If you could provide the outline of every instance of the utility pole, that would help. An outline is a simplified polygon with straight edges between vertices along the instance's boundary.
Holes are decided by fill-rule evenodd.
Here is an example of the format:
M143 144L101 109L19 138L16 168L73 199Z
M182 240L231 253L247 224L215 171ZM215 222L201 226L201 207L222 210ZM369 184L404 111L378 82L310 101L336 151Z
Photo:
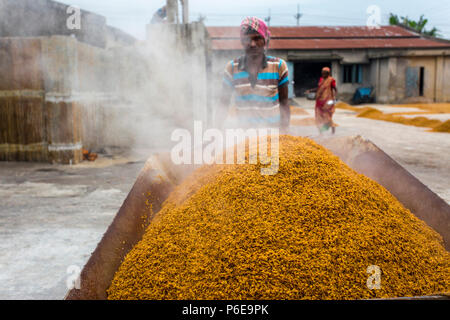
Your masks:
M297 26L301 25L300 24L300 19L302 16L302 14L300 12L300 4L298 4L297 9L297 14L294 16L297 21Z
M271 17L271 9L269 9L269 13L268 17L265 18L265 20L268 24L269 28L270 27Z

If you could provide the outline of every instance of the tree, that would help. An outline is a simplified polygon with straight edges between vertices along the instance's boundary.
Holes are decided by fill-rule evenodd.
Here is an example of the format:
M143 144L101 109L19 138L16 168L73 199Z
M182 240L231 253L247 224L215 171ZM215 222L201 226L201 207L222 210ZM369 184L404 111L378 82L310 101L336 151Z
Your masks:
M437 37L439 36L439 30L435 27L434 27L430 30L425 30L425 26L427 25L428 21L428 19L424 19L424 15L421 15L418 21L415 21L410 19L406 16L407 17L400 17L396 14L390 13L390 16L389 21L390 25L401 25L409 27L415 30L420 33L428 36Z

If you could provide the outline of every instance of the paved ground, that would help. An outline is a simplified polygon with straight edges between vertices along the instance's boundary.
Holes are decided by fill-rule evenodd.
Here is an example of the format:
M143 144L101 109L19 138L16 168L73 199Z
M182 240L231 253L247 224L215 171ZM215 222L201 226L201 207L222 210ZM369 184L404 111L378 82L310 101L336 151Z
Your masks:
M21 163L0 163L0 284L0 299L62 299L67 291L66 282L72 274L71 266L82 268L131 188L144 162L140 161L136 162L119 159L112 161L108 159L102 159L97 163L70 167L56 165Z
M119 157L115 159L103 158L94 163L86 163L76 166L55 166L44 164L16 163L0 163L0 299L62 299L67 291L66 282L71 275L68 268L72 266L82 268L131 188L148 154L130 159ZM352 135L359 134L371 140L448 202L450 201L450 133L428 133L425 129L386 122L359 118L355 118L351 111L338 110L335 119L338 124L337 135ZM295 133L314 137L318 135L315 127L297 127L292 129ZM299 104L313 116L313 102L299 99Z

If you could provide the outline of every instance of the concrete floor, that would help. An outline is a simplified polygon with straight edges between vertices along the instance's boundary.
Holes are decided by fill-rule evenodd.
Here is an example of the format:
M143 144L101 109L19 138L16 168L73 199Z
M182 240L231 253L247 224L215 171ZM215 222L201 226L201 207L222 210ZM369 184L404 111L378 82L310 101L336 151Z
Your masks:
M82 268L104 233L132 186L140 170L144 166L144 161L137 162L102 159L97 163L91 163L78 166L69 166L23 163L0 163L0 284L0 299L63 299L67 290L66 282L77 268ZM68 268L75 266L73 270Z
M66 166L25 163L0 163L0 284L0 299L62 299L67 291L66 282L71 275L69 267L82 268L104 233L132 186L148 155L132 158L101 158L94 163L85 163L75 166ZM334 119L339 125L336 133L343 136L360 134L371 140L385 151L450 204L450 134L426 132L426 129L379 121L354 117L354 112L338 109ZM318 135L315 127L293 127L292 133L314 137ZM314 102L300 99L299 104L313 116L314 112Z

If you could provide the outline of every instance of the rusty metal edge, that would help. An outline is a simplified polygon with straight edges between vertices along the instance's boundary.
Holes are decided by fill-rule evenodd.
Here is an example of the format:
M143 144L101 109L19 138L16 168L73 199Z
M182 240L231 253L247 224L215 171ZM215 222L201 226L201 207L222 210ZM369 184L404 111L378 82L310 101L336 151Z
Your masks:
M110 284L116 272L126 255L142 237L146 228L150 222L155 213L159 211L162 204L172 190L174 185L159 166L156 158L152 157L146 163L144 167L141 171L135 183L116 216L99 243L81 272L80 277L81 289L74 288L67 293L64 300L105 300L107 297L106 291Z

